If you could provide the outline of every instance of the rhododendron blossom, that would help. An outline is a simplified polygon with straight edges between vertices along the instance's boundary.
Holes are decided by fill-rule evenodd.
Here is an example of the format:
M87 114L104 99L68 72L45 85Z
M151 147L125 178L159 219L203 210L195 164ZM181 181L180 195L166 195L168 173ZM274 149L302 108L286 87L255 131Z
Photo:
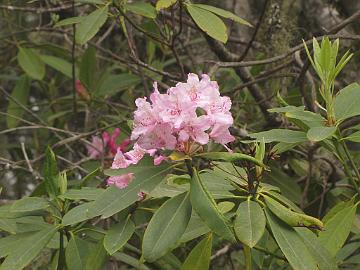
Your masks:
M150 102L145 98L138 98L135 102L137 109L134 113L134 127L131 135L131 139L136 141L132 151L124 152L122 148L118 148L111 167L113 169L118 169L125 168L132 164L136 164L142 159L145 154L150 154L154 159L154 165L159 165L166 157L161 155L157 155L157 150L175 150L181 152L186 152L194 149L193 145L206 145L210 139L229 148L225 145L235 139L229 132L229 128L233 123L233 118L230 111L231 107L231 102L230 98L220 95L219 88L216 81L211 81L208 75L202 75L201 79L195 74L189 74L186 84L181 82L167 90L166 94L161 94L158 89L156 83L154 83L154 91L150 97ZM125 188L134 177L132 173L123 175L110 177L107 181L108 185L113 185L119 188Z

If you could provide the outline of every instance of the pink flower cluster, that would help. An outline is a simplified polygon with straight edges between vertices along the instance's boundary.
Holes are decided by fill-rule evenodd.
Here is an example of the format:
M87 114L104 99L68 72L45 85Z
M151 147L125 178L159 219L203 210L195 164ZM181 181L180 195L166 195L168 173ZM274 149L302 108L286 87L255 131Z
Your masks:
M211 139L218 143L224 145L234 140L234 137L229 133L229 128L233 123L233 118L230 111L231 105L231 101L229 97L221 96L218 85L216 81L211 81L208 75L202 75L201 79L195 74L189 74L186 83L178 83L175 87L171 87L165 94L161 94L158 90L156 82L154 85L154 91L150 97L150 102L145 98L139 98L135 101L137 108L134 114L134 128L131 135L131 139L136 141L132 150L125 153L121 148L118 148L111 168L116 169L125 168L132 164L137 164L143 157L147 153L154 157L154 164L158 165L166 158L161 155L156 155L157 150L174 150L182 152L186 152L186 145L192 144L205 145ZM131 180L135 177L132 173L118 176L113 176L108 179L108 185L114 185L121 189L126 187Z
M134 128L130 139L137 140L137 144L144 149L165 149L183 151L183 144L190 141L202 145L207 144L211 138L216 142L224 145L234 140L234 137L229 133L229 128L233 123L233 118L230 111L231 105L231 101L229 97L221 96L218 85L216 81L211 81L208 75L202 75L201 79L195 74L189 74L186 83L178 83L175 87L171 87L165 94L160 94L155 83L153 92L150 97L151 104L144 98L140 98L136 100L137 109L134 116Z

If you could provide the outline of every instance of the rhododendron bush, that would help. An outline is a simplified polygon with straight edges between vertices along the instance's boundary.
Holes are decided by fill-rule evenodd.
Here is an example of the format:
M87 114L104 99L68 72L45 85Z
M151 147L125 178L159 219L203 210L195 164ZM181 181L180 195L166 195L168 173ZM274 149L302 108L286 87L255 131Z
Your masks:
M5 43L15 47L16 53L9 63L17 62L13 70L0 76L7 83L0 88L7 110L0 110L1 140L0 160L2 180L0 207L0 270L36 269L83 270L115 269L168 270L244 269L248 270L273 269L317 270L359 269L360 221L357 209L360 193L359 144L360 86L347 70L358 56L351 53L355 47L348 49L351 40L359 40L358 36L336 35L359 17L357 13L325 31L329 36L297 38L287 53L273 54L271 34L278 12L277 1L265 1L258 22L250 23L227 9L225 3L201 4L186 0L132 1L81 0L77 1L32 1L26 4L0 5L0 10L23 12L42 16L35 37L25 37L27 29L4 36ZM232 34L251 32L244 41ZM256 41L259 35L266 37L263 43ZM14 27L15 19L6 25ZM63 47L55 46L61 40ZM42 19L51 21L44 25Z

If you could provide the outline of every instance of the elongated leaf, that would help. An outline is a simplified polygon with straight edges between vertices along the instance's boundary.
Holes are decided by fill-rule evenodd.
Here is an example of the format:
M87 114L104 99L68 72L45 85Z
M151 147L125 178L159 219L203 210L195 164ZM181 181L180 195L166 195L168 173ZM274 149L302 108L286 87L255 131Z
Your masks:
M66 264L69 270L70 269L77 269L82 270L83 268L83 264L81 259L80 252L78 247L78 243L76 241L76 237L72 237L74 238L71 238L66 247L65 254L66 260Z
M15 234L17 230L17 226L15 220L13 219L0 219L0 231L3 231L11 233L11 234Z
M106 21L108 16L108 7L107 5L94 11L88 15L82 18L82 19L77 28L75 39L76 37L76 42L82 45L84 44L96 35L96 34L102 26Z
M203 183L198 172L194 168L190 188L190 197L191 203L194 209L203 221L217 234L221 237L231 241L236 242L232 231L229 226L228 221L225 217L219 210L215 201L212 197Z
M135 230L135 226L131 219L129 218L128 218L114 225L110 228L110 229L106 234L104 240L104 246L108 253L111 255L122 248L132 236Z
M307 134L307 138L311 141L317 142L320 141L324 140L330 137L335 133L337 128L334 126L330 127L313 127L308 130Z
M86 200L90 201L94 200L104 192L104 190L103 189L95 188L85 187L81 189L72 189L68 190L65 194L61 195L61 199L62 198L73 200Z
M12 115L21 119L24 114L24 110L21 106L17 104L17 102L25 106L27 105L28 98L29 94L31 80L25 75L22 75L16 83L15 87L12 92L11 95L12 99L9 100L9 104L7 108L7 112L9 115L6 119L8 128L13 128L17 127L19 123L19 119L9 116Z
M254 247L261 238L264 233L266 224L266 219L263 210L259 204L250 200L241 203L236 213L236 216L234 226L235 233L237 237L241 242L245 244L251 248Z
M198 156L206 158L213 160L218 160L230 162L242 161L242 160L254 162L253 163L262 167L265 166L262 162L251 156L244 154L239 153L221 152L209 152L207 153L203 153L196 156Z
M154 166L151 158L145 158L135 166L130 166L129 168L116 170L106 170L105 173L109 175L119 175L132 172L136 178L125 188L121 190L113 186L106 189L104 193L97 198L91 208L89 208L88 214L90 217L101 215L104 219L124 209L138 200L138 193L142 191L145 192L150 192L164 179L170 168L166 163L159 166Z
M358 142L359 144L360 140L360 131L356 131L358 132L355 132L343 139L354 142Z
M66 26L70 25L80 23L83 18L81 17L69 17L71 18L67 18L59 21L53 26L56 27Z
M307 141L306 133L301 131L297 131L284 129L272 129L272 130L255 133L249 134L249 137L253 138L260 142L264 140L265 143L275 142L294 143L298 143Z
M144 258L148 261L154 261L164 255L176 246L185 231L191 216L191 206L188 192L186 192L170 199L161 206L151 219L144 235L142 247Z
M128 89L137 85L141 82L141 80L137 75L124 73L126 74L112 75L108 76L99 86L94 93L94 95L98 97L105 96L112 96L120 92Z
M92 92L95 79L96 65L97 65L96 56L96 49L91 46L87 48L87 49L82 57L80 68L79 76L80 80L85 87L90 91Z
M43 62L56 70L60 72L69 78L72 78L72 67L71 63L67 61L62 58L57 57L48 55L41 55L41 58Z
M345 201L341 201L339 202L330 209L322 219L323 222L326 223L339 212L344 209L350 207L351 207L354 205L354 201L352 200L349 200Z
M319 266L319 270L337 270L338 268L336 264L336 262L334 258L320 243L318 239L315 234L308 229L306 228L297 227L295 230L300 236L315 260Z
M156 10L151 4L143 2L135 2L133 3L125 4L124 7L129 11L138 15L152 19L155 19L156 17Z
M354 83L349 85L341 90L340 90L335 99L334 110L337 121L341 121L353 116L360 115L360 105L359 107L360 99L360 85L356 83Z
M228 38L227 31L226 27L222 20L216 15L211 12L192 4L187 4L186 6L187 10L192 18L200 29L202 30L211 37L224 43L226 43Z
M41 80L44 78L45 74L45 66L39 55L32 49L19 47L19 51L17 57L18 62L22 69L32 78L37 80Z
M0 238L0 258L6 257L8 255L20 245L25 239L33 234L34 233L19 233L17 234L8 236Z
M212 248L212 234L210 234L206 237L200 242L195 246L186 259L182 267L181 266L181 270L191 270L198 269L205 270L209 269L211 252Z
M230 19L238 23L246 25L251 27L252 26L250 23L233 13L223 9L208 5L200 4L194 4L192 5L206 10L216 14L217 15L225 18Z
M143 270L152 270L142 263L137 259L125 253L121 252L115 252L117 253L113 254L113 257L120 261L125 263L134 268L132 269Z
M46 154L44 166L44 174L46 191L50 196L55 197L60 194L59 177L59 172L58 170L56 158L54 153L49 146L46 151Z
M274 199L270 197L263 195L264 198L267 206L268 206L270 211L274 214L280 219L284 222L291 226L315 226L318 228L323 228L323 223L319 220L313 217L304 214L298 213L297 213L286 207Z
M319 233L319 240L322 245L334 256L338 252L345 242L351 230L354 219L356 212L356 206L351 206L343 209L336 214L325 223L325 230Z
M156 4L156 10L158 11L162 9L168 8L177 2L177 0L158 0Z
M315 261L304 243L299 235L288 225L280 220L269 211L265 209L266 216L270 227L275 239L281 250L289 262L292 267L297 270L317 270L318 268Z
M16 270L23 269L27 265L37 256L50 240L57 231L59 227L51 226L50 227L33 234L33 235L24 239L21 244L14 247L1 265L0 270Z
M63 216L62 223L65 226L72 225L86 220L92 217L88 215L88 210L93 204L93 202L87 202L89 203L85 203L73 208Z
M10 211L13 212L25 212L38 210L42 210L50 206L50 204L46 199L38 197L25 197L15 202L11 207Z
M196 213L197 212L193 211L190 220L186 229L180 240L181 243L184 243L194 239L207 233L211 231L210 230L209 228L201 219Z
M103 244L103 239L101 239L91 250L88 254L88 258L86 261L85 269L83 270L101 270L108 256Z

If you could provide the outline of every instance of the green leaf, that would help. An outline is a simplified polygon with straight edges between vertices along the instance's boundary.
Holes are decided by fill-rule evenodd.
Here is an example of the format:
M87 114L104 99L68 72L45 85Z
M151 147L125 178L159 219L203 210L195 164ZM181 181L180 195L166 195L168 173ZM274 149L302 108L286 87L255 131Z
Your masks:
M325 230L319 233L319 240L322 245L334 256L338 252L345 242L351 230L354 219L356 212L356 206L351 206L343 209L337 213L325 223Z
M88 15L84 17L83 17L76 30L76 37L75 35L76 42L82 45L84 44L96 35L96 34L102 26L106 21L108 16L108 7L107 5L94 11Z
M201 30L202 30L211 37L224 43L226 43L228 38L226 26L220 18L211 12L208 11L202 8L197 7L196 5L190 4L186 4L186 6L187 10L194 21Z
M75 3L82 3L97 4L104 4L104 1L102 0L75 0Z
M97 63L96 58L96 50L93 46L89 46L83 55L82 58L80 66L79 78L80 80L87 90L92 91L93 89L95 79L96 67Z
M338 121L342 121L350 117L357 116L355 115L360 115L360 85L357 83L353 83L339 91L335 98L334 109L337 122Z
M96 245L94 248L93 247L89 253L88 251L88 258L86 261L85 270L101 270L107 259L108 255L104 247L103 243L103 239L101 239Z
M206 10L216 14L217 15L225 18L230 19L238 23L246 25L252 27L252 26L250 23L233 13L223 9L208 5L200 4L192 4L192 6L195 6Z
M69 78L72 78L72 64L62 58L57 57L48 55L42 55L40 56L43 62L56 70L60 72Z
M306 228L298 227L295 230L301 238L308 249L317 263L319 267L319 270L337 270L338 268L336 264L335 258L321 245L318 239L314 233L310 230Z
M335 126L329 127L325 127L325 126L323 127L313 127L308 130L307 134L307 138L311 141L317 142L320 141L324 140L332 136L336 132L337 128Z
M44 178L46 189L46 190L51 197L55 197L60 194L59 179L59 173L57 165L56 157L54 153L50 147L47 147L44 166Z
M22 69L32 78L37 80L41 80L44 78L45 74L45 67L44 63L41 59L37 52L32 49L19 47L19 51L17 57L18 62Z
M355 132L343 139L346 140L359 143L360 141L360 131L356 131L358 132Z
M129 11L138 15L152 19L155 19L157 14L156 15L156 10L151 4L143 2L136 2L134 3L129 3L124 5L124 6L128 12Z
M181 268L181 270L193 270L198 269L205 270L209 269L210 263L210 259L212 247L212 234L210 234L202 240L195 246L186 259L184 263Z
M4 237L1 237L0 240L0 258L6 257L8 255L20 245L25 239L33 234L34 233L17 233L17 234Z
M266 216L270 227L275 239L281 250L289 262L292 267L297 270L317 270L318 268L315 261L304 243L299 235L288 225L280 220L269 211L265 209Z
M106 96L112 96L120 92L128 89L137 85L141 82L141 80L137 75L125 73L126 74L112 75L111 75L105 78L105 79L99 86L94 93L94 95L99 97Z
M186 229L180 240L181 244L192 240L209 232L211 232L209 228L201 219L196 213L197 212L193 211L190 220Z
M12 234L15 234L17 230L17 228L16 221L13 219L2 219L1 217L0 222L0 231L3 231L8 232Z
M118 253L113 254L112 258L113 257L117 260L125 263L134 268L130 268L132 269L141 270L152 270L142 263L137 259L125 253L121 252L116 252Z
M13 212L26 212L30 211L41 210L45 209L50 206L50 204L46 199L38 197L25 197L21 199L16 201L14 204L12 204L10 211Z
M340 211L348 207L352 207L354 205L354 201L352 200L348 200L346 201L341 201L339 202L330 209L322 219L323 222L326 223Z
M156 4L156 10L159 11L162 9L168 8L177 2L177 0L158 0Z
M188 224L191 216L191 206L188 191L172 198L165 202L155 213L145 231L142 246L143 255L146 260L151 262L163 256L171 250L176 247Z
M126 188L121 190L113 186L106 189L104 193L97 198L88 213L91 217L100 215L104 218L107 218L131 205L138 200L138 194L140 191L149 192L153 190L165 177L171 167L170 167L165 163L159 166L154 166L152 158L145 158L135 166L131 166L125 169L113 170L107 170L104 172L108 175L119 175L127 173L134 173L135 178Z
M49 226L48 228L41 230L26 238L21 241L21 244L14 247L1 265L0 270L17 270L22 269L29 264L32 260L36 258L37 256L50 240L57 231L58 227L53 226Z
M265 143L276 142L293 143L297 143L309 141L308 140L305 133L306 132L283 129L272 129L272 130L255 133L249 134L249 137L253 138L260 142L264 140Z
M56 27L67 26L69 25L76 24L80 23L83 18L81 17L69 17L71 18L67 18L59 21L53 26Z
M7 108L7 113L16 117L21 118L24 114L24 109L17 104L17 102L23 105L26 106L27 104L29 93L31 80L25 75L22 75L16 83L16 84L11 94L11 97L17 101L16 103L15 101L11 99L9 100L9 104ZM8 128L13 128L17 127L20 121L20 120L17 119L8 115L6 118Z
M224 238L233 242L236 241L233 234L232 230L229 226L228 221L225 217L219 210L215 201L205 186L199 174L195 168L193 170L193 175L190 186L190 198L192 206L197 213L200 217L215 233Z
M82 270L83 268L83 262L82 262L78 244L77 242L77 238L75 236L71 238L66 247L65 253L66 263L68 269L75 269Z
M263 210L259 204L250 200L241 203L238 208L236 215L234 226L235 233L237 237L241 242L245 244L251 248L254 247L261 238L264 233L266 224L266 219Z
M108 253L111 255L122 248L132 236L135 230L135 226L129 216L128 218L112 226L106 234L104 240L104 246Z
M85 188L77 189L72 189L68 190L65 194L61 195L61 198L73 200L83 200L92 201L94 200L104 192L104 190L102 189L97 188L83 187Z
M72 225L86 220L90 218L88 214L88 210L93 204L93 202L87 202L89 203L85 203L73 208L64 215L62 219L62 224L65 226Z
M251 156L244 154L239 153L221 152L205 152L207 153L203 153L196 155L196 156L205 158L213 160L218 160L230 162L234 162L241 161L243 160L252 162L257 165L262 166L262 167L265 166L262 162Z
M218 204L218 208L221 213L224 214L229 212L234 208L235 204L233 202L227 201L223 201L219 203Z
M265 195L263 195L263 196L265 200L266 204L272 213L273 213L280 219L284 222L291 226L315 226L319 228L323 228L323 223L319 220L313 217L304 214L298 213L297 213L286 207L277 201Z

